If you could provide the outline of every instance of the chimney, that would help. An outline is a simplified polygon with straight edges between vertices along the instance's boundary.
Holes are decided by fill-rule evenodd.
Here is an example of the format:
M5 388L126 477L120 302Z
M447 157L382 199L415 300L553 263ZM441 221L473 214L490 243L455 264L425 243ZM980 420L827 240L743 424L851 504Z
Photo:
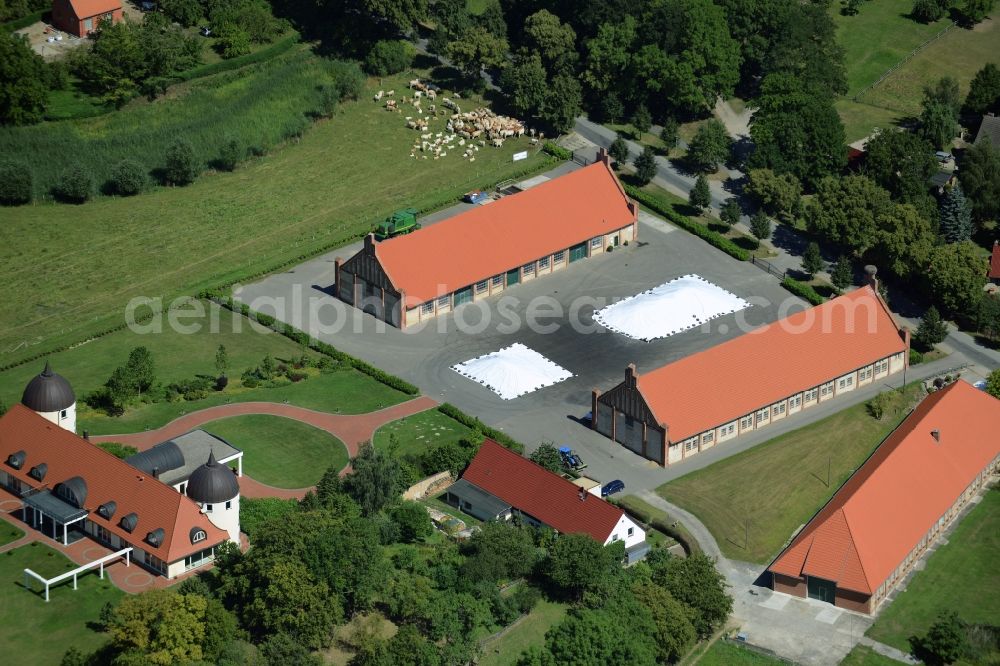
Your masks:
M582 502L586 500L587 492L584 488L581 487L578 493L580 501Z
M931 431L932 438L933 437L935 441L935 442L940 443L940 432L937 428Z
M606 165L610 166L610 158L607 149L603 147L600 147L597 152L597 160L604 163Z
M374 254L374 248L375 242L373 233L369 233L365 236L364 243L364 249L368 255Z
M158 466L154 466L152 470L152 474L153 478L158 478L159 470Z
M636 384L636 367L634 363L630 363L626 368L625 379L625 384L627 388L635 388Z
M873 265L866 265L864 268L865 273L864 284L871 286L874 291L878 294L879 292L879 282L876 276L877 274L877 267Z
M84 430L82 435L85 440L89 441L89 432L88 430Z

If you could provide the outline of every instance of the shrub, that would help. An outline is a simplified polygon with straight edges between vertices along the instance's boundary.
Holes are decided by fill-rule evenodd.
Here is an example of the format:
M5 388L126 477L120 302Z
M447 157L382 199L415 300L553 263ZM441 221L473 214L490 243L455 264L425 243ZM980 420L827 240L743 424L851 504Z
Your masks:
M249 54L251 50L251 41L248 32L241 26L231 23L224 23L219 30L218 39L216 47L219 51L221 56L226 59L238 57Z
M19 205L28 203L32 200L33 178L30 166L22 162L10 160L0 161L0 205Z
M944 16L945 8L939 2L939 0L915 0L911 12L911 17L915 20L924 23L930 23L938 20Z
M890 401L888 393L880 393L866 403L866 409L871 416L877 420L881 420L884 416L888 405Z
M376 76L385 76L401 72L409 68L412 64L415 53L412 45L401 40L379 40L372 48L365 59L364 64L365 71Z
M554 143L549 141L546 141L543 146L543 151L561 160L568 160L572 159L573 155L572 151L561 147Z
M200 173L201 167L195 155L194 149L191 143L185 139L179 137L167 149L166 158L165 175L168 183L179 185L185 185L194 181Z
M914 349L909 349L909 363L911 366L920 364L924 362L924 358L923 354L919 351Z
M781 285L787 290L814 305L821 305L826 299L814 290L812 286L789 277L785 277L782 281Z
M770 219L762 211L758 211L751 217L750 224L751 233L760 241L770 238L772 231L772 224Z
M110 189L116 194L123 196L133 196L143 191L149 182L145 168L134 160L124 159L113 167L109 181Z
M631 119L631 123L636 131L636 138L649 131L652 124L651 114L645 105L641 104L636 109Z
M244 158L246 154L246 150L236 138L230 138L223 144L218 161L219 167L227 171L233 171Z
M88 172L81 165L77 164L69 167L61 174L53 190L53 194L61 201L69 203L82 203L88 200L92 194L93 182Z
M329 63L330 74L338 92L338 96L341 101L349 99L357 99L364 87L365 76L357 62L334 60Z
M229 378L225 375L221 375L216 379L215 388L216 391L222 391L228 386Z
M120 459L125 459L139 452L135 446L127 445L117 442L101 442L96 445L102 449Z
M657 169L654 150L649 146L645 146L641 154L632 161L635 168L635 177L641 185L646 185L655 177Z
M925 313L913 337L913 342L923 351L929 351L933 349L935 345L943 341L948 336L948 329L945 323L941 318L937 308L931 305Z
M253 539L261 525L269 522L282 520L297 510L297 501L293 499L282 499L270 497L263 498L242 498L240 504L240 529Z
M400 539L405 542L410 543L424 538L432 533L433 527L427 511L422 504L411 501L404 501L392 510L391 517L398 528Z

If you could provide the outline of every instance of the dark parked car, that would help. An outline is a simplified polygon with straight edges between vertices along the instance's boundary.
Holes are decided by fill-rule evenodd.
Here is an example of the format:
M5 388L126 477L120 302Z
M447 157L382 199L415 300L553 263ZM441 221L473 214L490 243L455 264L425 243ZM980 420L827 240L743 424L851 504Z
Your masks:
M621 492L624 490L625 486L624 482L620 480L614 480L602 486L601 493L602 498L613 494Z

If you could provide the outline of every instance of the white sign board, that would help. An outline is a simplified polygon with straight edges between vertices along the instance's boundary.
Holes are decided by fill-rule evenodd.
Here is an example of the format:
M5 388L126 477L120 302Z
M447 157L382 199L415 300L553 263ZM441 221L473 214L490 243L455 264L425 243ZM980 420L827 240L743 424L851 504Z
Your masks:
M513 156L513 161L517 161L527 159L528 155L528 151L524 151L516 153Z

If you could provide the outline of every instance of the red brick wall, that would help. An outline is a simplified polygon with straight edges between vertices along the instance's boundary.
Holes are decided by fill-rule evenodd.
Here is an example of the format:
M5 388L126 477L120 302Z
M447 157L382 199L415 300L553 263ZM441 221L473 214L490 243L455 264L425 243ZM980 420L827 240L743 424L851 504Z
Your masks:
M775 591L803 598L807 596L807 586L805 580L798 578L794 578L780 574L773 573L772 588Z
M866 614L871 614L871 596L852 591L839 588L836 589L835 606Z

